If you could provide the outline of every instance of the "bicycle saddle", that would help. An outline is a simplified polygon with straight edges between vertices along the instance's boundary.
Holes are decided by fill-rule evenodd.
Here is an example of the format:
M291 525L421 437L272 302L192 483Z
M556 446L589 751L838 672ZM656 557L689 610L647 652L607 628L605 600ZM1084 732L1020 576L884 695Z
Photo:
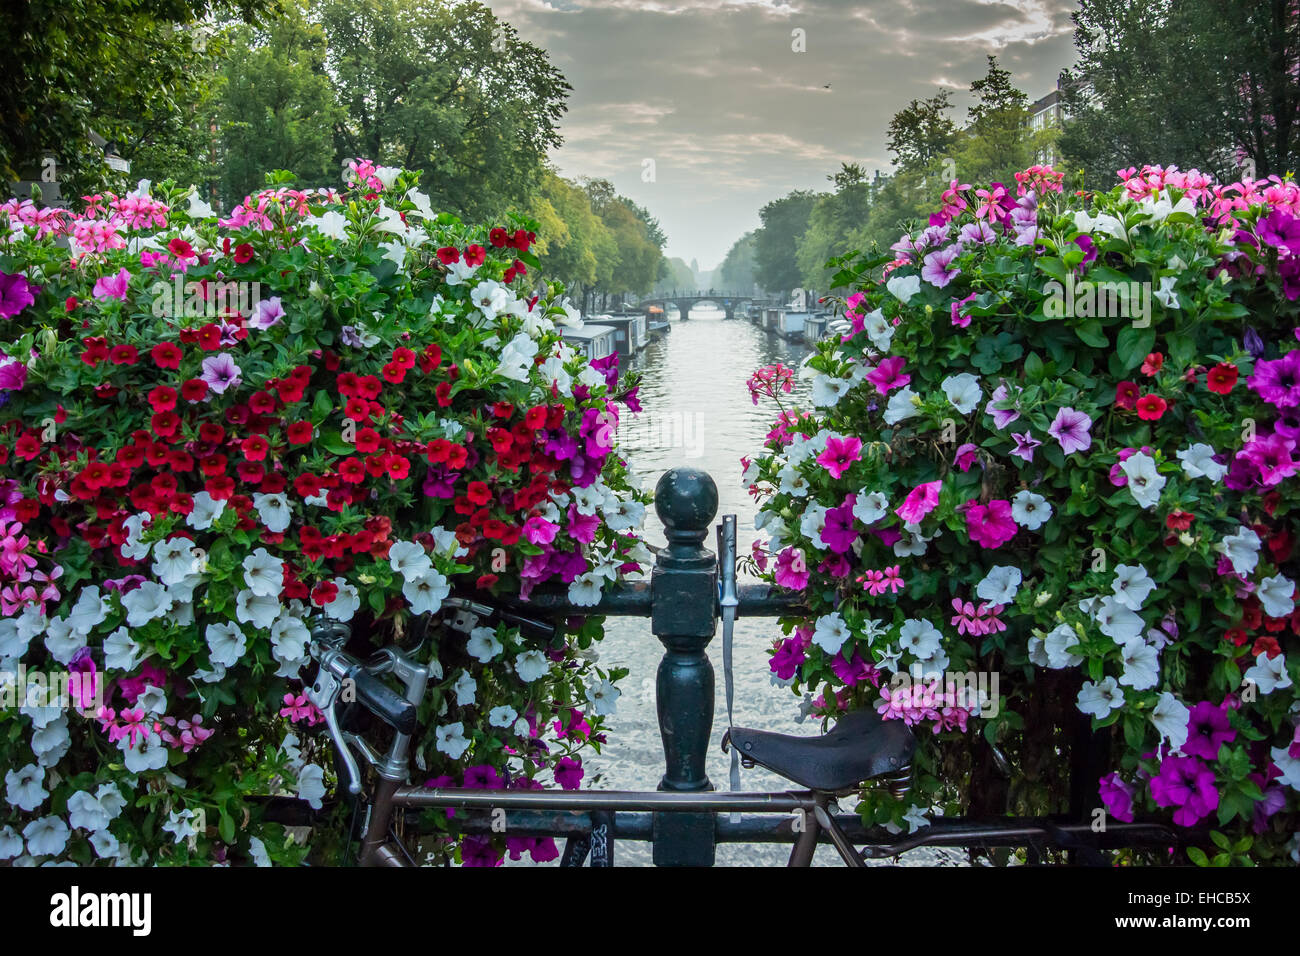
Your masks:
M886 721L870 708L846 713L827 734L813 737L795 736L737 727L725 733L721 744L725 753L729 743L739 748L740 756L810 790L833 792L850 791L863 781L902 770L910 764L916 741L910 729L901 720Z

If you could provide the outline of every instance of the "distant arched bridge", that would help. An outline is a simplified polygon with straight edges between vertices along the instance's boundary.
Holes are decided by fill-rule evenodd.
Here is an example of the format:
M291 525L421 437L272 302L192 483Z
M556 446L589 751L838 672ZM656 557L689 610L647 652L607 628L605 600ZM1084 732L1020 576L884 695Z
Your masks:
M711 303L724 311L727 319L733 319L738 308L748 305L775 306L780 304L778 299L762 297L749 293L711 290L675 291L667 294L640 299L640 307L644 308L653 305L660 305L666 311L671 304L676 307L682 320L687 320L692 307L706 302Z

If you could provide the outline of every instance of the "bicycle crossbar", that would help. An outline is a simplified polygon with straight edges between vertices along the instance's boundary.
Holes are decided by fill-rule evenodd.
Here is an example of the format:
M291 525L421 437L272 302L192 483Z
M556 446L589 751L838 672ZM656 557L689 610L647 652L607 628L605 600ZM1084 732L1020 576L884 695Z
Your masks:
M662 812L755 812L788 813L798 810L813 811L814 799L810 792L713 792L561 791L510 791L463 788L427 788L407 787L398 789L393 798L395 805L411 807L447 807L475 809L647 811Z

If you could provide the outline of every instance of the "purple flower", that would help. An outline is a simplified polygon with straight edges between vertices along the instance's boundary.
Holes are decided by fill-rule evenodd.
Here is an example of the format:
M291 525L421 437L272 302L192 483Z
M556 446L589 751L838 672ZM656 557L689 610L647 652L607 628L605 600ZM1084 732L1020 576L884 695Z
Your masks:
M22 362L16 359L0 356L0 391L19 391L24 387L27 376L27 368Z
M1262 339L1253 327L1247 327L1244 332L1243 341L1244 346L1249 353L1256 359L1262 358L1265 351L1265 346Z
M1233 742L1237 733L1231 729L1225 707L1201 701L1190 709L1187 740L1181 749L1187 756L1198 757L1211 761L1217 759L1220 748L1223 744Z
M856 496L850 494L839 507L829 509L826 513L825 523L821 533L821 539L830 549L838 554L842 554L848 551L859 536L853 525L854 521L852 510L856 501Z
M251 327L261 330L265 330L279 323L285 314L280 297L273 297L266 300L259 300L254 307L248 323Z
M796 637L783 640L769 661L769 667L780 680L789 680L794 677L799 667L806 658L803 642Z
M422 488L424 494L428 497L433 497L441 499L450 499L455 497L454 487L456 476L437 466L431 466L426 475Z
M954 326L964 328L969 326L971 319L971 315L962 313L961 309L976 298L976 294L972 293L962 299L958 300L953 300L950 306L951 321ZM980 225L985 225L981 221Z
M97 279L92 293L96 299L103 300L110 298L125 299L128 293L130 274L127 269L121 268L117 276L105 276Z
M570 790L578 788L584 775L584 770L578 761L570 757L562 757L557 764L554 773L555 780L563 789Z
M1086 234L1082 234L1073 240L1074 244L1080 248L1085 254L1084 258L1076 268L1081 274L1085 267L1097 259L1097 249L1092 237Z
M1151 795L1156 804L1163 807L1176 807L1173 819L1179 826L1191 826L1219 807L1219 797L1213 771L1193 757L1167 757L1161 764L1159 774L1151 778L1150 785Z
M591 367L604 375L607 386L611 391L617 387L619 358L616 352L590 362Z
M0 271L0 317L11 318L15 316L28 306L35 302L34 291L40 291L37 287L33 286L23 274L7 274Z
M1001 383L993 392L988 403L986 403L985 412L993 417L995 426L999 431L1020 417L1020 413L1014 409L1002 409L995 407L1000 403L1006 401L1010 395L1006 383Z
M1280 408L1294 407L1300 404L1300 349L1289 352L1280 359L1271 361L1258 361L1247 385L1258 394L1263 400Z
M954 244L924 256L921 278L939 288L943 288L961 273L961 269L953 264L962 251L960 244Z
M593 541L600 522L599 516L595 514L587 515L578 511L575 505L569 504L567 514L567 532L573 540L582 543L589 543Z
M852 658L846 660L843 648L831 661L832 670L846 685L851 687L868 680L875 686L879 686L880 678L879 672L869 663L862 658L859 652L855 648Z
M470 767L465 770L463 786L467 788L480 789L505 789L505 782L491 765L485 764Z
M997 235L984 219L961 226L958 239L961 243L971 243L982 245L996 241Z
M1132 808L1134 788L1122 780L1117 773L1112 772L1100 779L1100 797L1107 811L1110 815L1123 822L1132 822L1134 818Z
M978 461L978 447L972 443L965 443L958 447L955 454L954 465L960 469L963 473L969 471L970 467Z
M1086 451L1091 445L1090 429L1092 422L1088 415L1069 407L1061 407L1047 432L1060 443L1063 453L1068 455L1076 451Z
M1032 462L1035 448L1040 446L1041 442L1034 438L1031 432L1027 431L1022 434L1012 433L1012 438L1016 441L1016 446L1010 454L1020 457L1028 462Z
M241 381L241 370L235 363L233 357L228 353L222 353L203 360L201 377L208 385L213 393L222 394L230 387L239 385Z
M1246 458L1257 471L1259 482L1265 487L1273 487L1300 469L1300 463L1290 456L1295 447L1295 440L1274 433L1267 436L1262 436L1247 444L1243 450L1237 453L1238 458Z
M835 479L839 479L852 465L861 459L861 440L853 436L848 436L844 438L828 438L826 448L816 459Z
M504 858L502 854L493 847L491 841L488 837L472 836L464 836L461 842L462 865L466 867L483 867L487 868L501 866Z

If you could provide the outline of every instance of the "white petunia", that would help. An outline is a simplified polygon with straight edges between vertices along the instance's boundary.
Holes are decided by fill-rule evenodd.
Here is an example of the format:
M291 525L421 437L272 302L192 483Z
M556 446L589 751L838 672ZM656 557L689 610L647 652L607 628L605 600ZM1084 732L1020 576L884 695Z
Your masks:
M49 623L44 643L54 659L65 665L69 664L74 654L87 644L86 634L75 631L66 620L58 618L52 618Z
M1196 443L1183 450L1179 450L1176 454L1181 463L1182 469L1187 476L1192 478L1207 477L1213 482L1221 480L1228 470L1227 466L1214 461L1215 450L1212 446L1202 443Z
M152 570L162 583L169 586L178 583L199 570L202 563L192 540L182 537L178 537L155 544Z
M130 738L125 736L119 740L118 745L123 753L123 762L129 772L137 774L153 770L163 770L167 765L169 749L158 733L150 731L146 736L137 737L134 746L130 746Z
M1282 575L1278 574L1264 579L1259 583L1256 593L1263 606L1264 612L1271 617L1281 617L1291 614L1295 607L1295 584Z
M500 705L489 710L488 719L489 725L494 727L503 728L511 727L518 718L517 711L512 707L508 705Z
M944 378L941 387L949 401L958 412L964 415L974 410L982 397L982 391L979 385L979 377L970 373L962 373Z
M290 525L292 518L292 508L285 492L269 493L257 493L253 495L254 508L265 527L272 532L277 533L284 532Z
M360 606L360 595L358 589L341 577L335 577L332 581L338 589L335 599L324 607L325 615L334 620L345 622L350 621Z
M519 653L515 659L515 671L523 682L530 683L544 676L549 670L549 663L542 651L534 649Z
M126 624L132 628L139 628L154 620L163 616L172 608L173 600L163 585L147 580L121 598L122 605L127 611Z
M1026 489L1019 491L1011 500L1013 520L1019 525L1029 530L1036 530L1052 517L1053 511L1051 506L1047 499Z
M811 540L814 547L824 551L827 546L821 539L821 533L825 526L827 507L814 503L809 503L800 520L800 530L803 535Z
M866 333L873 346L880 352L888 352L895 329L893 325L885 318L882 310L878 309L864 315L863 326Z
M817 618L812 641L829 655L837 654L851 634L845 621L837 611Z
M1187 740L1190 710L1171 693L1167 692L1161 693L1156 706L1151 713L1151 721L1160 734L1162 740L1167 740L1174 751L1180 750Z
M1023 579L1021 570L1013 566L994 566L976 586L976 594L983 600L992 604L1008 605L1013 602Z
M777 473L779 493L799 497L806 497L809 492L809 481L794 465L786 464Z
M1236 534L1226 536L1222 539L1216 549L1228 558L1235 573L1243 577L1250 575L1256 568L1258 561L1258 553L1262 543L1257 533L1253 530L1241 525Z
M225 621L218 623L210 624L205 633L212 663L227 667L234 666L246 651L246 639L241 629L233 622Z
M1141 617L1114 596L1107 596L1101 600L1094 616L1102 633L1111 638L1118 644L1123 644L1134 638L1142 635L1145 626Z
M423 546L416 542L408 541L398 541L391 546L389 552L389 563L394 573L400 574L407 582L420 578L433 571L432 561Z
M6 792L6 800L12 806L24 811L34 811L50 794L43 786L45 771L40 766L30 763L17 770L7 770L5 774Z
M186 518L187 525L195 530L208 530L226 507L226 499L213 499L207 491L200 491L193 496L193 509Z
M869 526L884 517L888 509L888 499L882 492L878 491L868 493L863 488L857 495L852 511L855 518L863 524Z
M470 740L464 736L464 727L463 722L459 722L438 726L435 731L436 743L436 749L446 754L453 760L459 760L470 746Z
M1101 720L1124 705L1124 693L1113 677L1108 676L1099 682L1084 682L1077 698L1077 705L1080 711Z
M105 669L129 671L134 669L140 661L140 646L130 635L129 630L125 627L119 627L104 639L103 646Z
M1273 762L1281 772L1277 781L1296 790L1300 790L1300 759L1291 755L1291 748L1285 747L1270 748L1270 754ZM1297 859L1298 854L1294 850L1291 855L1293 859ZM1300 849L1300 840L1296 845Z
M121 847L117 838L107 830L99 830L89 835L88 841L99 859L111 859L118 858L121 853Z
M601 599L604 580L604 576L596 571L590 571L578 576L568 587L568 599L570 603L582 607L591 607L597 605Z
M452 689L456 696L456 701L459 706L469 706L475 703L477 688L477 683L467 671L462 671L461 675L453 685Z
M1139 611L1156 587L1155 583L1149 576L1144 567L1121 564L1115 568L1115 578L1112 583L1112 592L1119 603L1134 611Z
M284 610L277 595L258 595L250 589L245 589L236 594L236 619L242 623L249 624L258 629L269 629Z
M904 387L894 392L887 404L883 419L886 424L892 425L919 414L916 402L920 397L908 386Z
M450 593L450 587L445 576L436 570L432 570L420 577L408 580L403 586L403 594L411 604L412 611L417 614L436 613Z
M123 556L136 560L144 560L148 555L152 545L140 541L140 536L147 522L151 520L150 515L144 511L130 516L123 521L122 527L125 534L125 539L120 549Z
M59 816L46 816L33 821L24 828L23 835L26 839L28 852L34 856L49 855L56 855L62 852L66 847L70 831L67 825Z
M467 652L481 663L487 663L493 660L502 650L503 646L496 636L496 632L492 627L474 627L470 632L466 647Z
M1154 508L1168 479L1164 476L1159 474L1154 459L1142 452L1134 454L1119 465L1128 480L1127 487L1135 500L1143 509Z
M1156 686L1159 678L1159 662L1157 650L1140 638L1134 638L1125 643L1121 648L1124 671L1119 680L1120 684L1132 687L1136 690L1145 690Z
M1290 676L1286 669L1285 654L1279 653L1270 659L1265 652L1260 652L1256 657L1256 663L1246 670L1242 676L1243 680L1251 682L1264 694L1268 694L1277 689L1284 689L1293 685Z
M98 586L91 586L83 589L79 595L76 603L70 610L67 617L68 626L78 633L88 634L106 619L113 605L102 595Z
M326 236L336 240L342 240L346 238L347 219L342 214L335 210L330 210L318 216L310 216L305 219L305 224L313 226Z
M33 732L30 743L33 752L37 757L37 762L44 767L51 767L64 757L71 747L71 736L68 729L68 721L65 714ZM96 712L99 707L93 707Z
M851 383L846 380L829 376L819 372L811 377L811 398L813 406L821 408L829 408L835 406L839 401L851 388Z
M283 589L284 562L270 554L265 548L260 547L243 559L242 566L246 585L255 595L277 597Z
M943 635L927 620L907 619L903 623L899 632L900 647L904 651L909 651L920 660L930 660L940 651Z
M621 695L621 691L606 679L597 684L593 683L586 688L586 696L596 714L603 716L613 715L616 711L617 700Z
M316 764L309 763L298 773L297 786L297 798L305 801L314 809L320 809L322 805L322 799L326 793L323 768Z
M1043 638L1043 652L1048 662L1046 666L1055 669L1078 666L1084 659L1069 649L1077 646L1080 642L1079 636L1069 624L1060 624Z
M83 829L90 832L106 828L112 819L94 795L88 791L77 791L67 801L68 821L73 829Z
M886 283L887 290L902 302L906 303L921 290L921 279L919 275L910 275L908 276L893 276Z
M304 621L288 613L278 618L271 627L272 654L281 665L275 676L296 677L309 659L308 647L310 642L310 633Z
M22 839L12 826L6 825L0 831L0 860L13 858L23 853L24 846Z

